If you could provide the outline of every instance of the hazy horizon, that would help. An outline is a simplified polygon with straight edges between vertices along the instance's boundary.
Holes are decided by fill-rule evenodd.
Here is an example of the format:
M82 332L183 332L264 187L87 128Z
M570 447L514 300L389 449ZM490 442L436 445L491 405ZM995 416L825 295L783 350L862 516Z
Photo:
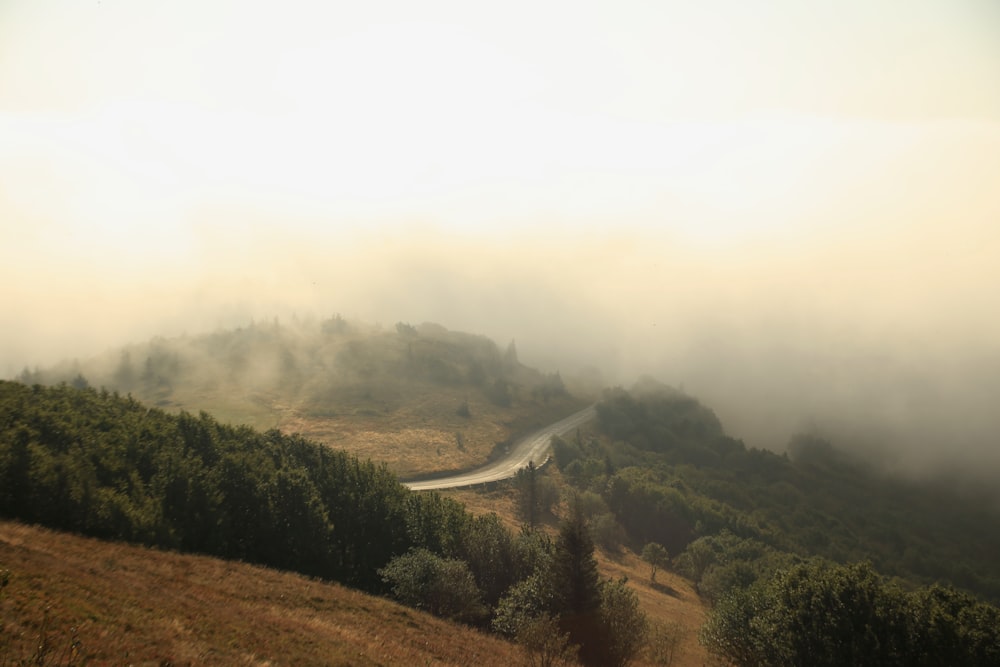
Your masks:
M550 370L595 366L614 384L648 374L689 391L717 411L728 432L752 445L782 450L793 432L815 429L861 447L893 451L891 467L939 470L945 460L988 477L1000 475L1000 322L995 305L1000 279L1000 5L983 0L899 4L850 1L823 8L798 2L742 3L509 4L492 11L452 2L372 4L188 2L162 3L43 1L0 4L0 273L5 285L0 313L0 377L150 338L243 325L254 318L342 315L369 322L431 322L517 344L523 362Z

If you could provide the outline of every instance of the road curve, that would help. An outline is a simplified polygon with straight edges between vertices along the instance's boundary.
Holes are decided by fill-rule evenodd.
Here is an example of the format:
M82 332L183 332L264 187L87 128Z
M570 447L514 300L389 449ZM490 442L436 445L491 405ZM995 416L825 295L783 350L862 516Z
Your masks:
M531 460L539 464L544 461L548 453L552 436L565 434L596 417L596 407L592 405L555 423L531 433L517 441L506 456L502 459L478 469L469 472L431 480L403 482L411 490L429 490L465 487L514 477L518 470L528 465Z

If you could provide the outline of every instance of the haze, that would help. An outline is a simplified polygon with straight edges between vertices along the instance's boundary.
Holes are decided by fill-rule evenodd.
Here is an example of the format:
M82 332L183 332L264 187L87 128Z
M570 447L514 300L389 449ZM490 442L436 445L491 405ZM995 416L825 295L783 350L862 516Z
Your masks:
M730 434L781 452L793 432L812 429L883 457L903 471L947 466L995 477L1000 471L1000 320L1000 5L988 0L886 2L508 3L487 10L470 3L6 1L0 5L0 276L0 374L96 353L127 342L246 324L251 318L336 313L372 322L430 322L516 342L523 361L551 371L598 367L610 383L628 384L645 372L698 396L717 411Z

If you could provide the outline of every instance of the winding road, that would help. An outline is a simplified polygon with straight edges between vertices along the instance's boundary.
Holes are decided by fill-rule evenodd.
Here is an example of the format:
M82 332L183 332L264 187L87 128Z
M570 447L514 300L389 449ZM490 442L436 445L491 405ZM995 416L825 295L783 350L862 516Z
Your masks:
M434 479L402 482L412 490L428 490L467 487L514 477L518 470L528 465L531 460L539 464L544 461L548 453L552 436L565 434L596 417L596 408L592 405L555 423L524 436L515 443L504 458L478 469L452 476Z

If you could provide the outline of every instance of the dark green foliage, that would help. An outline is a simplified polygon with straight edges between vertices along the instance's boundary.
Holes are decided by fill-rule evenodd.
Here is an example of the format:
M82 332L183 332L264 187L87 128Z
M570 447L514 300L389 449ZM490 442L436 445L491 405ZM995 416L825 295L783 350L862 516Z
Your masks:
M582 514L575 511L570 519L563 522L554 549L550 576L554 590L556 610L561 613L576 614L587 614L595 611L600 605L600 582L592 538Z
M883 580L868 563L843 566L817 561L778 571L772 578L758 580L747 588L735 588L718 602L702 631L702 640L711 651L739 665L844 665L848 664L899 665L996 665L1000 659L1000 610L962 594L936 587L909 594Z
M544 518L551 515L553 507L558 500L559 493L553 482L533 462L529 462L528 466L519 469L514 479L514 486L516 490L518 516L532 529Z
M534 574L512 586L499 601L496 608L492 626L495 631L513 638L523 631L526 626L547 615L554 614L555 604L553 588L549 579L547 569L541 569Z
M910 664L927 666L947 664L957 664L983 666L1000 664L1000 609L977 600L965 593L936 585L911 594L909 598L910 618L913 624L910 638L917 650L911 652L913 660Z
M641 553L643 560L649 564L651 568L650 573L650 580L655 583L655 576L658 569L666 567L669 563L669 555L667 550L661 545L655 542L651 542L646 544Z
M600 664L616 667L622 667L630 662L638 653L645 641L648 628L647 618L639 608L638 595L626 585L628 579L605 582L601 588L601 627L604 638L604 642L602 646Z
M563 523L555 545L550 571L548 575L553 597L553 610L560 618L561 627L569 636L570 643L580 646L580 662L590 665L602 664L605 634L602 627L600 614L601 600L601 590L599 574L590 532L581 513L575 509L571 518Z
M450 549L446 535L457 534L466 514L460 509L439 510L431 500L418 501L384 468L297 437L220 424L208 415L171 415L114 394L61 386L47 388L3 381L0 385L0 515L90 535L245 560L343 581L371 590L381 588L377 569L414 545Z
M823 438L799 435L789 446L792 457L747 447L724 434L714 414L681 392L645 379L631 391L609 390L597 407L598 425L605 436L599 445L559 442L553 447L566 479L576 487L601 493L636 549L653 540L680 555L694 539L726 532L767 545L773 550L801 555L818 555L841 563L870 559L878 569L925 586L940 580L973 591L993 602L1000 601L1000 518L994 498L963 497L969 488L954 483L908 482L879 474L844 455ZM702 591L714 596L750 575L742 565L718 563Z
M524 624L517 634L517 640L525 649L530 667L552 667L556 665L569 664L576 662L577 647L570 644L568 635L560 632L558 620L547 613L543 615Z
M539 547L538 541L525 533L518 538L513 536L495 513L467 519L462 526L460 544L453 555L467 563L483 596L484 601L491 609L512 585L528 576L535 570L539 556L534 550Z
M738 537L725 529L718 534L701 537L691 543L675 560L675 568L694 582L701 596L714 603L735 587L746 588L764 574L799 563L801 559L786 552L780 552L757 540Z
M643 469L627 468L617 472L607 483L605 495L609 507L632 538L640 543L655 542L662 544L670 551L679 552L692 539L694 525L698 516L683 493L677 489L660 484Z
M558 436L553 436L551 440L551 445L553 458L556 464L561 470L565 470L567 466L583 457L583 453L581 449L574 444L569 442Z
M393 559L379 573L397 599L404 604L421 609L442 617L465 622L473 622L485 616L486 610L480 599L480 593L467 563L461 560L443 558L419 547Z
M557 619L560 634L565 633L569 644L579 647L579 660L586 665L624 665L631 659L643 641L646 624L645 616L639 610L637 597L624 581L602 582L599 577L590 531L578 506L574 504L573 516L562 524L558 538L550 549L542 549L534 573L511 587L498 602L492 626L494 630L513 638L522 635L535 624L548 618Z
M714 462L733 446L724 436L721 425L714 413L692 398L663 385L653 385L648 381L635 389L637 397L621 389L608 390L597 407L597 415L602 428L613 439L626 441L641 450L664 452L676 450L676 456L701 464Z

